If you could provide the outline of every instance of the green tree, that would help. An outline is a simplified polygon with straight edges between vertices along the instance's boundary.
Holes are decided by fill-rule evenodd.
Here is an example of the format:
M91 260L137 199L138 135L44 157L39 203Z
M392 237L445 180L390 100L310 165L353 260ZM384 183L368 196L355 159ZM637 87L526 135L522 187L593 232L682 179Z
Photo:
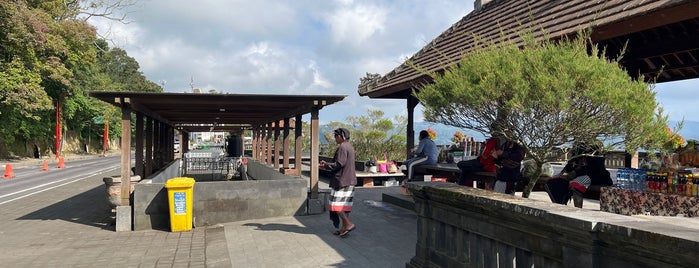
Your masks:
M93 90L122 90L148 92L163 92L161 87L147 80L139 70L137 62L120 49L110 49L105 41L97 38L96 30L86 22L89 17L99 16L114 20L124 20L111 16L112 11L135 4L132 0L100 1L26 0L13 1L0 0L0 45L0 122L3 126L0 130L0 155L8 155L12 150L7 148L18 141L45 143L53 138L56 121L56 105L60 103L62 110L61 122L63 130L72 129L86 134L91 133L101 136L101 132L86 128L94 127L89 122L96 116L105 116L115 111L105 103L95 101L87 96L87 92ZM110 127L110 135L118 137L119 128Z
M430 73L435 82L419 89L415 95L425 107L424 113L427 120L478 131L486 135L504 135L509 139L519 142L524 148L528 157L535 161L537 167L522 195L528 197L540 174L542 165L551 159L551 153L555 147L569 144L573 141L589 141L599 139L608 143L621 140L630 153L641 147L651 149L659 147L667 121L656 100L652 85L631 78L625 70L620 69L618 59L606 59L603 53L582 34L578 38L555 41L536 41L528 34L523 34L524 43L522 47L506 42L475 49L443 73Z
M408 120L403 116L397 116L392 119L386 118L384 112L380 110L368 110L367 115L359 116L350 116L346 118L346 123L340 122L330 122L328 125L331 131L323 134L330 144L328 152L332 154L337 146L334 142L333 130L339 127L343 127L350 130L351 136L350 140L354 147L357 161L365 161L376 157L383 160L384 152L389 160L404 159L405 155L404 148L406 141L404 126Z

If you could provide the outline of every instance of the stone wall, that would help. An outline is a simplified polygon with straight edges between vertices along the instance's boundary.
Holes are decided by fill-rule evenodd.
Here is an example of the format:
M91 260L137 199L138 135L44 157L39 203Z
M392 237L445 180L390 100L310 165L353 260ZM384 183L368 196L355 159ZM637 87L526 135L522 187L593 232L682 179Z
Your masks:
M407 263L406 267L645 267L684 267L696 265L697 259L695 252L699 252L699 233L696 228L663 224L648 218L632 217L597 211L583 210L571 207L506 195L484 190L458 186L451 183L429 182L410 182L408 186L413 196L418 217L418 230L415 256Z
M271 217L301 215L306 213L307 209L308 186L306 184L306 180L282 174L272 168L254 161L248 161L248 172L255 175L255 180L243 181L216 181L196 182L193 188L193 216L194 226L208 226L220 223ZM162 229L169 230L169 216L168 193L164 186L164 181L157 183L152 180L145 180L136 185L134 193L134 230Z

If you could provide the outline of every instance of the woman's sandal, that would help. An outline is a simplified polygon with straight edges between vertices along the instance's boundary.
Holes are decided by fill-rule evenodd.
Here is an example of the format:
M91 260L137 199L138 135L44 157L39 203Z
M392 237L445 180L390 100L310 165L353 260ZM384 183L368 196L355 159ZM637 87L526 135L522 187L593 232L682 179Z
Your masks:
M338 235L342 238L344 238L348 236L351 231L353 231L356 227L356 225L353 225L352 227L346 230L343 231Z
M341 230L337 230L333 232L333 235L339 235L343 232Z

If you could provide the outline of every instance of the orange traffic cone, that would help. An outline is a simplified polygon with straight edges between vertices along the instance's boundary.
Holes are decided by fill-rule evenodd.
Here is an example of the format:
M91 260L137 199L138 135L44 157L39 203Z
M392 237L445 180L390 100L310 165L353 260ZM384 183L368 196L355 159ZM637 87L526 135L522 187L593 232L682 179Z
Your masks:
M48 161L46 160L44 160L43 165L41 169L41 171L48 171L49 169L48 165Z
M65 168L66 166L64 162L64 158L62 156L60 159L59 157L59 161L57 167L58 168Z
M14 171L13 173L12 166L10 164L6 164L5 169L4 177L5 179L14 178L15 176Z

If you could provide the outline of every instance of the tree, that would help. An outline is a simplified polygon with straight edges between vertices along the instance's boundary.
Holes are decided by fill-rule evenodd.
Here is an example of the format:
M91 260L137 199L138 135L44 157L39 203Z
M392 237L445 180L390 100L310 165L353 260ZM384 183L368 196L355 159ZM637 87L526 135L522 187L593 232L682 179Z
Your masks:
M12 1L0 0L0 52L0 116L0 155L5 156L12 154L17 140L22 140L26 143L37 142L42 143L53 139L57 105L61 106L60 122L62 132L66 127L86 133L97 133L98 131L83 131L91 119L106 112L113 112L106 103L91 100L86 93L92 90L123 90L147 92L162 92L162 88L149 80L138 70L138 63L121 49L109 49L106 41L97 38L95 29L86 22L91 17L101 17L124 22L122 17L112 16L113 12L134 4L132 0L104 0L90 1L36 0ZM118 127L109 129L118 132Z
M406 118L402 116L397 116L392 120L384 117L384 112L380 110L369 110L365 116L350 116L346 118L347 123L335 122L328 123L328 126L333 130L339 127L347 128L351 132L350 140L355 150L355 157L357 161L363 161L376 158L383 159L384 152L389 160L404 158L404 147L406 142L405 131L403 127L406 123ZM330 143L330 153L334 152L336 147L332 131L323 134Z
M425 118L429 121L475 130L487 135L502 135L521 144L525 150L528 157L535 161L537 167L522 195L527 198L540 175L542 165L553 158L550 153L556 147L579 141L601 140L606 143L623 142L627 151L632 152L641 147L651 149L659 147L667 121L656 101L652 85L633 79L619 65L619 59L607 59L599 48L590 42L582 32L576 39L534 41L530 34L521 34L525 44L521 47L509 42L504 42L475 49L443 73L430 73L434 83L423 86L414 94L424 106Z

